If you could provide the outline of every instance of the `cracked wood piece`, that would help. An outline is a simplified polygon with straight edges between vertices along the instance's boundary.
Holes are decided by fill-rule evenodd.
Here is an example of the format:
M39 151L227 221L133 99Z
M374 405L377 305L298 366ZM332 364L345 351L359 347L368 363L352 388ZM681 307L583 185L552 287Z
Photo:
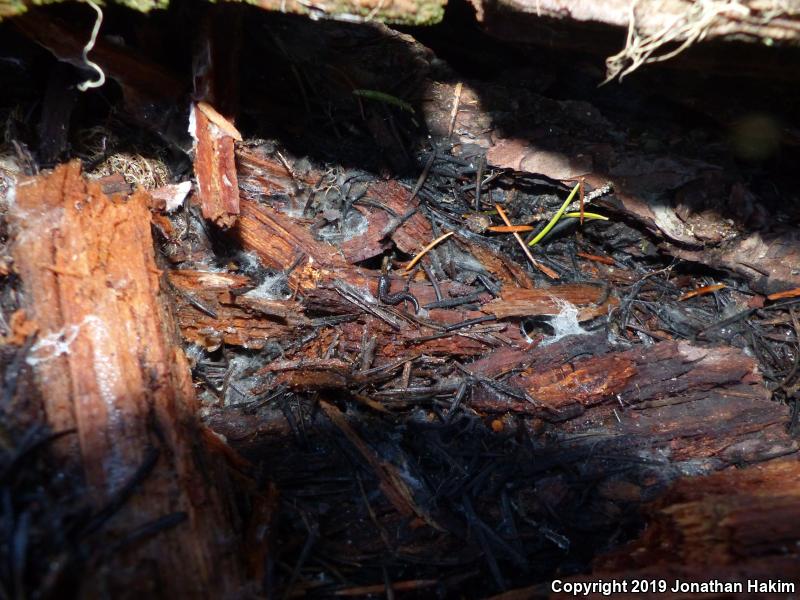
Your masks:
M419 206L419 200L410 199L410 192L396 181L378 181L370 184L366 193L367 199L375 201L393 211L398 217L393 217L385 210L377 207L356 205L354 208L363 214L367 221L367 228L365 232L342 243L341 248L350 263L359 262L381 253L389 247L386 232L409 212ZM395 229L389 236L401 251L414 255L422 246L433 238L432 228L427 219L420 212L416 212L400 226Z
M315 239L308 228L268 206L242 199L241 204L241 214L238 225L238 231L243 247L256 253L266 267L281 270L288 269L298 256L304 255L314 263L316 268L323 267L337 269L346 269L350 266L333 245Z
M609 297L599 306L593 306L597 301L602 299L604 295L604 289L596 285L574 284L564 284L553 286L527 289L523 288L504 286L499 297L483 306L483 311L494 315L499 319L537 315L557 315L569 304L579 307L577 317L581 321L593 318L607 313L609 308L619 303L615 297Z
M125 597L157 594L174 597L219 598L242 583L242 571L230 548L232 536L226 505L229 500L224 478L211 485L201 476L217 475L215 463L203 448L195 414L198 407L185 354L175 343L176 328L160 290L160 273L155 264L147 194L140 190L127 199L105 197L99 184L83 180L79 161L57 167L52 173L19 182L11 215L15 232L13 258L22 283L24 309L38 327L38 337L28 356L50 427L56 432L76 428L76 436L63 438L55 447L66 469L81 470L95 507L105 506L128 481L155 447L160 454L151 472L98 534L116 541L135 528L170 514L185 513L186 521L120 551L94 576L92 585Z
M232 132L233 126L228 123L228 127L221 127L217 124L220 119L227 123L217 112L202 103L192 104L191 129L195 142L194 172L197 180L203 217L210 220L222 228L229 228L235 223L240 211L238 178L235 162L235 138Z
M496 376L516 366L527 366L520 373L508 379L507 383L528 393L537 404L496 396L476 387L470 402L472 408L486 412L510 411L535 415L550 421L564 421L563 430L576 434L598 431L599 426L609 437L605 444L616 451L639 446L668 448L672 461L705 459L724 464L739 464L765 460L797 451L798 445L787 432L785 426L789 419L788 408L771 401L753 359L730 347L699 347L686 342L664 342L620 352L610 352L606 342L599 337L573 336L555 344L547 355L527 353L514 349L499 349L497 359L490 355L475 363L474 370L490 376ZM575 360L570 357L588 353L594 356Z
M269 301L259 297L245 294L235 295L230 292L249 286L249 279L241 275L193 270L175 270L167 275L176 294L172 294L176 312L176 320L185 341L198 344L210 351L216 350L222 343L260 350L269 344L293 339L297 334L297 326L307 321L302 312L302 307L295 301Z
M653 579L665 578L670 581L701 582L713 580L744 584L742 593L711 592L698 595L704 598L750 598L755 595L747 587L748 580L758 580L762 583L782 581L797 584L797 574L800 570L800 463L795 457L752 466L746 469L731 469L698 478L680 480L661 498L645 508L646 528L638 539L595 559L593 573L570 581ZM788 597L786 593L756 594L766 598Z
M364 202L352 205L351 212L344 216L353 231L338 244L338 250L349 263L356 263L378 255L388 249L392 240L402 252L413 254L433 237L431 226L426 217L418 211L407 217L408 212L419 207L419 200L410 198L411 192L395 180L386 181L374 180L364 184ZM259 189L263 195L278 194L292 195L294 204L302 204L304 198L317 193L319 182L325 179L326 174L306 165L298 166L297 161L287 160L281 154L279 159L270 155L260 155L250 149L242 148L237 153L243 190ZM397 227L397 221L406 217L405 221Z
M289 170L288 163L275 159L271 155L249 148L243 147L236 150L236 157L239 168L240 180L244 183L243 190L252 187L258 189L263 195L293 193L297 191L298 184L312 187L322 174L314 170L299 172Z
M642 567L648 564L642 560L645 556L654 558L649 564L665 561L694 565L735 565L742 557L793 554L795 559L800 559L797 543L800 538L800 462L795 457L773 461L741 470L729 470L689 481L679 481L670 492L649 508L650 526L642 537L630 545L638 550L635 554L625 551L626 567ZM597 560L605 571L620 565L621 554L615 553ZM665 539L674 541L668 545L662 544Z
M685 342L665 342L646 347L637 347L628 351L611 353L572 361L546 369L534 364L519 374L511 378L510 382L524 389L534 398L553 408L560 408L577 402L585 407L603 402L619 401L628 407L688 392L695 389L735 382L761 382L753 360L736 349L724 347L711 350L698 347ZM767 394L763 389L762 398Z

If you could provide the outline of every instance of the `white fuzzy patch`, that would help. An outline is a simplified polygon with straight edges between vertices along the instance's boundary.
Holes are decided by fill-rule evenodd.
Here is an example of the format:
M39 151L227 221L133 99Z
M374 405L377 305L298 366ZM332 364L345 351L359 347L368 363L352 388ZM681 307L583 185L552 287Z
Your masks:
M198 110L195 104L193 102L190 108L188 132L195 142L199 141L198 140L197 131L197 123L195 111Z
M290 295L285 293L286 277L281 273L278 274L267 275L259 286L246 293L245 296L258 299L267 300L287 300Z
M586 335L588 332L582 328L578 320L578 316L579 312L576 306L571 303L559 299L555 299L560 309L559 313L550 319L549 324L554 328L554 334L548 338L542 341L541 345L544 346L554 343L565 337L575 335Z
M89 324L93 325L101 321L99 318L93 315L89 315L83 319L80 323L66 326L62 330L51 333L39 339L31 348L29 355L26 359L26 363L31 366L35 366L41 363L52 360L62 355L66 355L69 351L71 346L77 338L82 328Z

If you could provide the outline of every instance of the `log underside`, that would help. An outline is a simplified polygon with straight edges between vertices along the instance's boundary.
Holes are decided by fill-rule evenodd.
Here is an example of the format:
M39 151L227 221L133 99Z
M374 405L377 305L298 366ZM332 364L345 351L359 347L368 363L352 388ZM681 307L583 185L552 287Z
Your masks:
M579 582L601 578L792 579L798 568L797 352L800 242L787 198L795 184L776 158L767 178L719 140L740 134L737 106L721 108L700 94L691 98L693 114L714 123L700 135L674 118L659 143L626 106L602 111L585 99L553 99L546 72L511 71L495 80L461 77L412 37L377 26L302 25L291 20L222 22L222 10L203 15L192 86L150 58L132 61L136 48L99 41L95 59L120 86L119 108L165 143L189 152L194 187L187 199L170 186L132 192L120 176L87 179L76 160L17 182L9 215L11 255L0 267L17 306L6 341L21 374L13 389L41 401L43 420L59 436L46 447L84 494L90 517L75 539L94 574L81 581L81 595L215 597L247 593L349 595L406 590L512 598L547 597L553 575ZM493 233L503 207L514 225L543 226L580 179L587 206L611 221L585 223L523 252L513 236ZM78 60L84 40L61 21L26 17L15 27L66 62ZM626 26L625 10L591 14L591 3L535 2L547 19L569 18L590 30L599 21ZM503 36L522 12L535 20L533 2L475 5L485 30ZM58 130L65 97L46 97L42 131ZM286 144L246 136L261 120L286 128ZM793 41L795 17L774 17L775 41ZM268 78L247 78L253 58L274 66ZM403 269L430 241L450 233L413 268ZM259 32L231 49L223 41L240 29ZM786 125L780 147L797 149L796 131ZM193 114L193 142L186 134L187 116L173 107L183 102ZM663 21L643 19L639 34L663 28ZM714 21L709 36L741 35ZM399 96L357 95L387 89Z

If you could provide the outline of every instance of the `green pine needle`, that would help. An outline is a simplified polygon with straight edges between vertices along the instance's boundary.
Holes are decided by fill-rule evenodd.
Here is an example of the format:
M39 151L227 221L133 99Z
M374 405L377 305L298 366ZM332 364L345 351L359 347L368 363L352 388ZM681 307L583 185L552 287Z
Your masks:
M548 223L542 231L534 237L535 238L528 243L529 246L533 246L543 239L561 218L569 205L573 200L580 187L580 182L573 189L563 204L558 211Z

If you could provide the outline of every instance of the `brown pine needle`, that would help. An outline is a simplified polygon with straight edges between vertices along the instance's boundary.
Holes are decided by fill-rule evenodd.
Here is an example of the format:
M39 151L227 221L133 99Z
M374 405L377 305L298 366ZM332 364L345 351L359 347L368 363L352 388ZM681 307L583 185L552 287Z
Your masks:
M585 187L585 178L581 176L580 183L579 193L580 215L580 225L583 226L584 216L584 209Z
M795 288L793 289L787 290L780 292L774 293L767 296L768 300L772 301L781 299L792 298L800 296L800 288Z
M678 301L684 301L693 297L708 294L725 288L727 286L724 284L715 284L701 287L683 294L678 299Z
M407 272L411 270L419 261L422 257L437 245L455 233L451 231L446 233L432 241L419 252L409 263L405 268Z
M584 252L577 252L576 256L592 261L612 266L616 265L615 264L614 260L608 257L604 256L591 254Z
M521 236L516 232L512 232L514 236L533 265L552 279L561 279L556 272L538 262L532 255ZM496 210L506 224L507 227L513 227L504 210L499 204L495 204Z
M491 226L487 228L488 231L496 233L519 233L532 231L535 227L528 225L505 225L503 226Z

